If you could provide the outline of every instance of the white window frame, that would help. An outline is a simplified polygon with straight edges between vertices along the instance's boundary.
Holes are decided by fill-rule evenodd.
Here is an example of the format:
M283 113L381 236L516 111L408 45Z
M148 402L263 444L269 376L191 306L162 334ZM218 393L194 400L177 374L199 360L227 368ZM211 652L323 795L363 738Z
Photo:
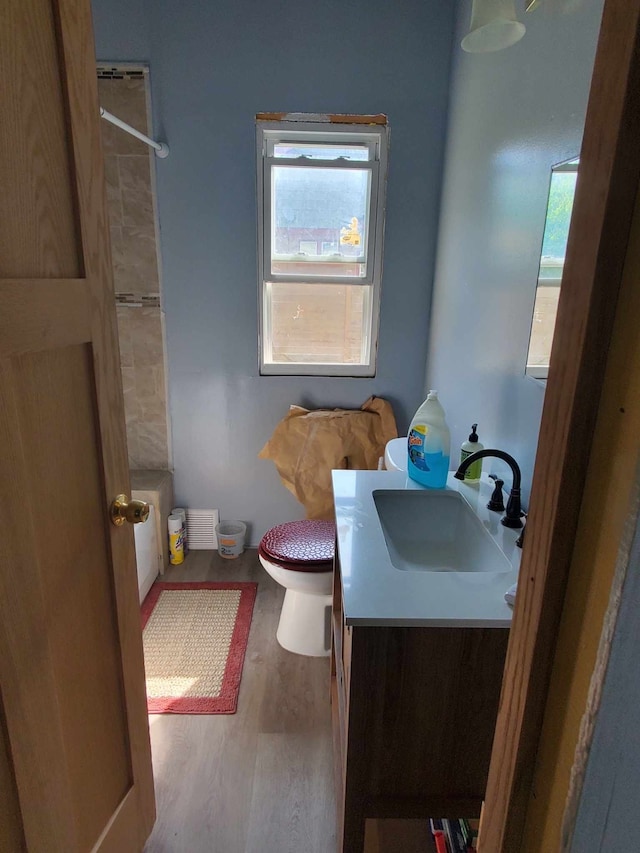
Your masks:
M382 125L339 124L324 121L285 120L273 122L260 120L256 122L257 144L258 255L259 319L259 369L261 375L304 375L370 377L375 376L376 368L383 245L388 143L388 126ZM273 203L271 188L271 167L288 165L356 169L370 169L370 200L367 221L366 247L367 267L365 276L319 276L308 274L271 274L271 227ZM370 322L364 336L362 362L358 364L328 363L275 363L271 357L271 314L270 284L280 282L360 285L366 288L364 306ZM303 161L273 156L275 144L299 141L344 145L353 144L367 145L371 159L349 161L316 159ZM324 257L319 253L304 260L321 263ZM361 263L357 257L349 262Z
M562 280L564 269L565 258L542 255L539 264L536 291L537 298L537 288L544 287L560 287ZM534 309L527 353L527 361L525 369L525 375L533 379L544 381L548 380L549 364L529 364L528 359L533 333L533 326L535 322L535 307ZM568 172L577 174L579 169L579 157L569 161L552 166L547 201L548 208L552 182L554 173ZM544 270L555 270L555 275L542 276ZM551 351L550 350L547 361L550 360Z

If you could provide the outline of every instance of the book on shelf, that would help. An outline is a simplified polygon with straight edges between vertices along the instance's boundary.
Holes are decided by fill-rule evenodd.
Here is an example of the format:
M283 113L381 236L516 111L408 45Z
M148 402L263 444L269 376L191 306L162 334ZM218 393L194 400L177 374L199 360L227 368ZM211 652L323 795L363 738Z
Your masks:
M430 819L430 827L432 835L434 839L435 846L437 853L451 853L448 846L442 820L438 819Z
M430 819L430 828L433 835L437 853L472 853L477 847L479 821L463 819Z
M460 819L459 821L461 833L462 832L467 849L474 850L473 840L477 838L477 830L474 832L468 819Z
M457 819L455 822L460 833L466 848L468 847L468 832L465 821L464 819Z
M467 819L466 822L468 826L470 834L470 842L469 847L473 850L477 849L480 820L478 819Z
M449 846L452 853L467 853L468 847L458 819L445 819L442 821Z

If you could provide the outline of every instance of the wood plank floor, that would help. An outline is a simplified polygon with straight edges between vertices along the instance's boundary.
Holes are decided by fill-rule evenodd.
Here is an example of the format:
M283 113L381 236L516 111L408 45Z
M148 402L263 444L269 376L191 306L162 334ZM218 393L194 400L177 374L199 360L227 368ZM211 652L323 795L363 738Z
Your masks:
M258 588L236 715L150 715L150 726L157 806L157 821L144 853L336 853L336 814L333 778L328 659L309 658L291 654L278 645L275 635L284 591L260 566L255 549L250 549L235 560L224 560L212 551L191 551L182 567L169 567L162 581L257 581ZM367 831L367 853L424 853L433 849L424 821L374 821Z
M275 636L284 591L260 566L255 549L248 550L236 560L222 560L216 552L191 551L182 567L170 567L162 581L255 581L259 582L236 715L150 715L150 725L158 817L145 853L311 853L335 853L335 807L332 774L328 660L303 657L286 652L277 643Z

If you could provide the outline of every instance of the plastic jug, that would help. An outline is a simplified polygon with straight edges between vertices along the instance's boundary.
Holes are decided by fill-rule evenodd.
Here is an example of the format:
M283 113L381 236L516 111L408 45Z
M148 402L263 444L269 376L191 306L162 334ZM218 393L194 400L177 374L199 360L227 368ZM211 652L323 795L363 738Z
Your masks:
M446 423L444 410L438 399L438 391L431 390L426 399L418 409L410 425L408 437L408 473L411 478L423 485L433 488L445 488L449 469L450 449L450 433Z

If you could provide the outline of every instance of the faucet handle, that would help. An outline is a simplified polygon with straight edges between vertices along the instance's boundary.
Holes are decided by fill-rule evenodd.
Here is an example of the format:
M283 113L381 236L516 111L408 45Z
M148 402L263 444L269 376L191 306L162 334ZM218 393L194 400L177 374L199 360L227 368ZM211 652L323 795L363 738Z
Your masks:
M526 530L527 513L521 511L521 518L524 518L525 522L522 528L520 535L516 541L516 546L520 548L523 547Z
M505 510L504 499L502 489L504 482L503 480L498 478L496 475L490 474L489 478L493 480L495 484L495 487L486 508L493 511L500 512Z

